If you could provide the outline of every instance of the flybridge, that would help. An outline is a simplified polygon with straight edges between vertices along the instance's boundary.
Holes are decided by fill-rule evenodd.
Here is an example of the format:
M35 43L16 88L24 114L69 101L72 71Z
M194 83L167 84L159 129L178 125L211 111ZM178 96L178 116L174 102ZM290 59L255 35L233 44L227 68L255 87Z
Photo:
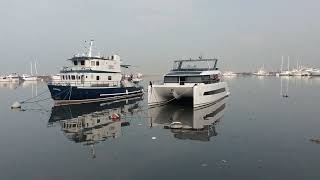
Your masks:
M200 59L179 60L174 61L174 65L172 71L204 71L213 70L217 70L217 59L204 59L200 58Z

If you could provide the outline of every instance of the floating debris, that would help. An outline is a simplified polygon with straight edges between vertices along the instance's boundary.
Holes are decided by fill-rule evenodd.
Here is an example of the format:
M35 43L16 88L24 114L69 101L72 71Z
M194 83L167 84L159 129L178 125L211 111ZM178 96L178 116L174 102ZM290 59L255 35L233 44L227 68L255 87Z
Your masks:
M227 163L227 160L221 160L222 163Z
M152 140L156 140L157 138L156 137L152 137Z
M16 101L17 102L15 102L11 105L11 109L21 109L21 104L20 103Z
M168 126L172 129L181 129L183 126L184 125L180 122L173 122Z
M311 138L310 141L315 143L320 144L320 138Z
M205 163L204 163L200 165L203 167L207 167L209 165Z

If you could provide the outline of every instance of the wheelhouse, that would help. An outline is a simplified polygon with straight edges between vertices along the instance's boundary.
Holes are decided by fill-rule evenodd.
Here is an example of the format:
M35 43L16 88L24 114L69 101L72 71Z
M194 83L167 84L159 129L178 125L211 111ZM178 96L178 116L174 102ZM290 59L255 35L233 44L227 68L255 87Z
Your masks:
M177 83L181 85L188 83L188 84L193 83L191 84L201 83L208 84L220 82L220 78L221 74L218 70L217 65L217 59L200 59L198 60L180 60L174 61L174 65L172 70L164 76L164 83Z

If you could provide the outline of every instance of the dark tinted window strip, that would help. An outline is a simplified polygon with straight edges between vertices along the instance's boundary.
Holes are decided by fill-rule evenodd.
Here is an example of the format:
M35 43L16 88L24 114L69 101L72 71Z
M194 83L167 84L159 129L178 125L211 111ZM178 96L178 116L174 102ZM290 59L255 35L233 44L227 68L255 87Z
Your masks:
M221 93L226 91L226 89L224 88L220 88L222 89L219 89L211 91L204 92L204 95L211 95Z
M209 119L207 118L212 118L225 109L226 105L227 104L224 104L222 105L217 109L213 112L209 114L208 114L202 118L205 120Z

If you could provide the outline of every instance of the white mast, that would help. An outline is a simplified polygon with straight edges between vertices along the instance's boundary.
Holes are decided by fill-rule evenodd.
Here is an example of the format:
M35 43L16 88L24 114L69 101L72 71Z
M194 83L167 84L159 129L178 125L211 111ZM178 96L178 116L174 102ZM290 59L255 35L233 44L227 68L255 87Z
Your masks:
M95 40L90 40L90 47L89 48L88 57L91 57L92 55L92 51L93 41Z
M284 71L283 70L283 60L284 60L282 55L281 60L281 66L280 70L281 68L280 72Z
M32 77L33 75L33 73L32 62L30 62L31 72L30 71L31 75Z
M34 65L36 75L38 75L36 62L35 60Z
M290 57L288 55L288 66L287 64L288 68L288 71L290 71Z

